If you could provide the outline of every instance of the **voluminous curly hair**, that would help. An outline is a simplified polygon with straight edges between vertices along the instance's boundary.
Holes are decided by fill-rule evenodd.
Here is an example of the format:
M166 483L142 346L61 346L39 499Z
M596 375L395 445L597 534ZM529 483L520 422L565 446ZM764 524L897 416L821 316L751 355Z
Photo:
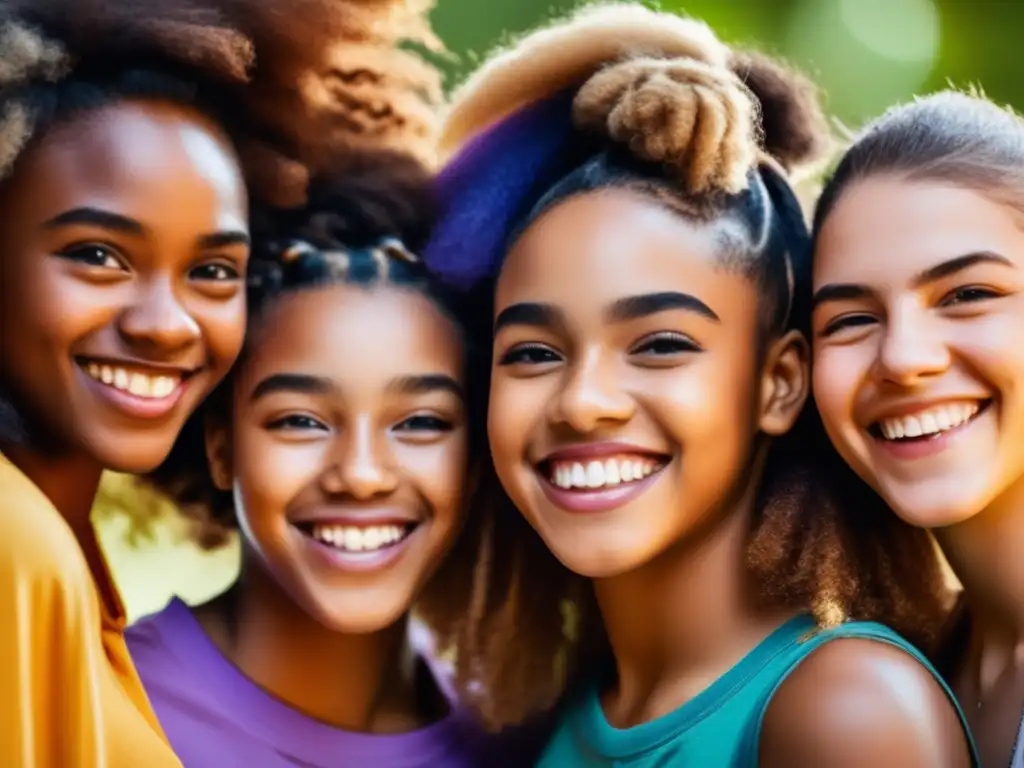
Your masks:
M437 111L441 97L441 75L419 55L398 45L408 41L423 52L441 48L426 19L433 0L0 0L0 186L17 168L17 161L28 145L56 124L78 113L124 99L162 98L191 105L216 119L229 133L239 152L252 200L287 207L302 205L310 172L343 149L356 153L372 148L400 148L429 166L435 162ZM12 405L0 395L0 436L7 440L29 440L28 430Z
M570 196L611 187L631 189L692 220L719 225L723 265L748 275L760 287L764 338L775 338L790 329L809 330L810 236L790 181L794 173L824 157L830 144L816 88L798 73L762 54L729 50L704 23L632 6L610 5L585 9L573 19L536 32L486 63L456 95L442 140L445 151L456 153L440 176L441 218L426 252L428 263L452 282L479 289L482 303L493 300L493 287L506 251L524 227L555 203ZM826 627L850 618L882 620L919 644L927 644L949 605L932 540L875 507L862 508L863 488L849 486L837 466L819 458L834 456L811 402L792 431L769 447L751 526L745 567L757 596L767 603L809 611ZM477 547L477 555L451 558L464 569L448 568L444 601L424 601L423 614L444 646L457 652L457 683L464 697L492 728L514 723L557 704L581 677L607 665L610 651L590 583L559 563L503 492L492 468L483 480L476 524L459 546Z

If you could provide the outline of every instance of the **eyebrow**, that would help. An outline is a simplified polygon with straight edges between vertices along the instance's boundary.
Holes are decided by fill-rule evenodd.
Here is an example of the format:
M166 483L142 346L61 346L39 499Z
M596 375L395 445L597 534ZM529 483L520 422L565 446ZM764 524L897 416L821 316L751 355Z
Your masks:
M324 378L302 374L274 374L260 381L254 389L249 401L254 402L271 394L283 392L309 394L327 394L332 392L336 389L331 382Z
M720 322L719 316L706 304L692 295L679 292L658 292L627 297L616 301L605 311L610 322L624 322L671 310L685 310L702 316L715 322ZM564 316L561 311L549 304L539 303L520 303L508 307L499 314L494 324L494 333L509 326L520 325L545 328L564 324Z
M1002 255L988 251L979 251L956 257L924 270L916 275L912 281L913 287L920 287L955 274L978 264L989 263L1013 267L1012 262ZM859 299L869 297L872 292L866 285L849 283L826 284L816 292L812 300L812 310L827 302Z
M608 318L613 322L622 322L638 319L662 312L673 310L682 310L697 314L715 322L720 322L720 318L711 308L698 298L689 294L678 292L659 292L628 297L615 301L607 311Z
M427 375L416 375L403 377L393 380L389 385L389 389L405 394L426 394L439 391L447 391L465 401L465 394L461 385L453 378L445 374L429 374Z
M92 226L121 232L129 235L138 236L145 234L146 228L141 222L121 214L93 207L80 207L65 211L46 221L43 226L47 229L58 229L63 227L79 225ZM204 235L199 238L199 245L205 249L214 249L239 245L248 246L251 240L247 232L236 230L227 230Z
M528 326L545 328L564 324L564 316L561 311L549 304L539 303L521 303L511 305L498 314L494 326L494 333L511 326Z

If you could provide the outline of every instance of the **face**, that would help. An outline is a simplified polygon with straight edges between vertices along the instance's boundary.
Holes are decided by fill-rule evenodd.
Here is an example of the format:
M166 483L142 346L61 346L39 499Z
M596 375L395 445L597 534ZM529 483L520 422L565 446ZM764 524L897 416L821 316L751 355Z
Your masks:
M266 571L307 613L332 630L349 633L370 633L391 625L404 615L453 543L462 523L468 440L463 375L463 353L458 330L426 297L398 288L327 287L281 298L261 320L235 384L231 428L210 430L210 448L215 478L223 488L233 488L248 560Z
M968 190L932 182L912 182L891 178L874 178L857 182L845 191L824 225L815 256L814 391L828 434L845 461L907 522L921 527L941 527L961 522L985 509L1024 477L1024 346L1019 341L1024 322L1024 232L1013 210Z
M241 346L245 322L242 278L248 257L247 202L238 164L228 141L213 124L188 109L162 103L131 102L105 108L56 127L25 153L0 193L0 324L6 330L0 343L3 390L11 394L53 450L88 454L108 469L137 473L154 468L167 455L185 420L231 366Z
M756 288L745 276L719 266L714 229L690 224L678 216L628 191L607 191L574 197L547 212L528 229L509 252L497 285L494 348L488 427L495 467L507 492L559 560L571 570L590 577L606 577L634 570L713 523L742 485L759 432L779 433L789 428L806 394L803 347L790 336L771 347L762 366L757 359L758 317Z

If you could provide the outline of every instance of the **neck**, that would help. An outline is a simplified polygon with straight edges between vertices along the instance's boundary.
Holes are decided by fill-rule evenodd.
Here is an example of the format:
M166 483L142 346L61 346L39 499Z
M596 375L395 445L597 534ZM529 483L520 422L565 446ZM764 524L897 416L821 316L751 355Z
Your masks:
M980 649L983 655L1020 655L1024 650L1024 477L984 511L959 524L936 531L936 538L953 571L963 587L971 622L972 646Z
M49 454L18 445L4 446L4 456L22 472L46 496L69 526L84 556L108 615L117 616L120 611L120 604L114 593L114 587L110 582L101 548L91 521L91 512L100 485L103 469L96 460L83 454Z
M50 454L15 445L4 446L4 455L40 489L67 522L77 536L87 528L91 531L90 514L99 486L103 469L94 459L83 454Z
M407 642L407 623L405 619L376 633L346 634L330 630L308 615L259 566L243 567L243 573L236 587L206 614L201 609L199 617L216 644L244 674L279 699L314 718L346 730L375 733L401 733L423 726L417 698L417 661Z
M665 714L680 706L720 677L792 613L784 610L766 610L755 605L744 563L753 512L756 487L754 483L729 504L718 510L704 530L682 542L636 571L595 581L595 592L617 665L617 696L624 704L619 710L633 712L618 719L641 721ZM653 701L662 698L660 706Z

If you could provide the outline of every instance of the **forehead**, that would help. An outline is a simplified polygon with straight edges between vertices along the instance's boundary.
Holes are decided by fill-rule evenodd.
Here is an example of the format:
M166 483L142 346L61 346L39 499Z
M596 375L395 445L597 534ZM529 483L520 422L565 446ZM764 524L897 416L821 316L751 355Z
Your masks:
M461 337L455 325L426 297L416 291L390 286L368 288L348 285L333 285L320 288L301 290L279 297L259 320L244 365L244 377L253 382L275 372L298 372L330 378L345 390L363 387L379 387L396 377L421 374L444 373L462 382L463 354Z
M877 177L856 182L843 192L823 226L816 245L814 269L815 282L887 282L909 280L923 269L965 254L987 251L998 253L1019 263L1024 263L1024 235L1017 212L975 191L936 181L916 181L890 177Z
M246 208L245 190L238 162L230 142L215 124L188 107L162 102L139 101L118 103L85 113L53 128L27 151L19 162L13 182L21 199L30 201L40 220L78 206L92 206L112 210L146 223L164 221L175 222L183 211L208 210L210 231L243 225ZM217 220L229 216L230 222Z
M508 253L497 285L496 310L521 301L556 303L571 312L595 311L620 297L673 290L695 294L709 303L738 291L753 294L753 284L736 271L724 268L719 257L720 227L690 221L633 191L623 190L604 190L571 198L541 215L524 233Z

